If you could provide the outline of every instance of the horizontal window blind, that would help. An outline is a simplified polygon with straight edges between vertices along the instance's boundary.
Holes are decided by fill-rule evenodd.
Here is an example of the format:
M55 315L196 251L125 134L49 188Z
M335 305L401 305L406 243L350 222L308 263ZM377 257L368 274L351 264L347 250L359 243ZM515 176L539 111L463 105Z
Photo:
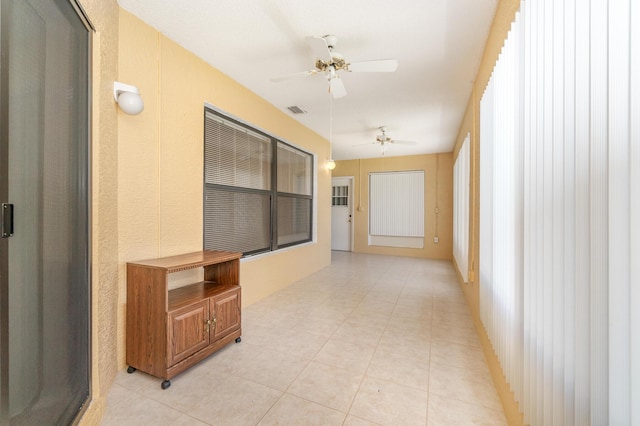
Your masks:
M640 292L632 280L639 273L640 153L640 90L636 75L640 75L640 31L632 23L640 19L640 6L630 0L578 2L570 0L524 1L502 50L480 104L480 316L527 424L640 424Z
M370 234L381 236L424 237L424 171L411 171L409 172L398 172L370 173Z
M311 239L311 228L310 215L312 204L310 199L298 198L287 196L278 196L278 246L284 246L293 242L303 241L307 241Z
M312 187L312 156L295 148L279 142L277 146L278 150L277 154L278 162L277 172L278 192L306 195L311 195Z
M312 240L312 224L311 220L312 198L312 156L309 154L289 145L279 142L277 146L277 185L278 189L277 202L277 246L283 247L293 244Z
M278 185L277 242L279 247L284 247L288 245L305 241L311 241L311 216L312 200L311 196L312 186L313 157L309 154L286 144L278 142Z
M204 247L208 249L249 253L269 250L271 245L270 224L270 216L271 202L269 194L242 192L235 192L214 188L205 188L205 214L209 218L204 235Z
M265 136L242 127L207 111L205 123L205 183L268 190L271 186L271 139Z

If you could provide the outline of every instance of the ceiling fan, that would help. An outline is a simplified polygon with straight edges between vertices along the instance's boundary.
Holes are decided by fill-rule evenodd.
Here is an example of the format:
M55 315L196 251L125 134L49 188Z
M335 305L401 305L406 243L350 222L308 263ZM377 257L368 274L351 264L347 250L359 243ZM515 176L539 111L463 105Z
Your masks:
M287 75L279 77L271 78L271 82L279 82L295 78L312 76L323 72L329 83L329 90L334 98L344 97L347 93L343 83L337 71L358 72L393 72L397 69L398 63L396 59L390 59L374 60L351 63L348 63L341 54L334 50L337 43L337 37L333 35L326 35L321 37L313 36L306 38L316 58L315 64L315 68L310 70Z
M380 134L376 136L376 140L373 142L357 145L354 146L358 146L375 144L379 144L381 149L381 154L384 155L388 148L390 144L394 144L415 145L416 143L415 141L411 141L397 140L393 139L386 134L387 126L380 126L378 129L380 130Z

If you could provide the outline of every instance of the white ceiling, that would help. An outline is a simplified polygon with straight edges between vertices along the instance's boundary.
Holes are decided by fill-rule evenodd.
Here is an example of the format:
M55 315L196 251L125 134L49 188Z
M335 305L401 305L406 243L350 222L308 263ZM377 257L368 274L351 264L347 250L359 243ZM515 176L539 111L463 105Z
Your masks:
M319 134L330 140L330 126L334 159L371 158L381 156L380 147L374 143L380 126L387 126L387 135L395 140L416 141L415 145L391 145L385 156L410 155L452 151L495 11L497 0L163 0L118 0L120 6ZM315 59L305 37L334 34L339 38L335 49L349 62L394 58L398 60L398 70L393 73L362 73L339 71L348 95L332 101L333 121L329 119L330 99L327 80L321 74L277 83L270 82L270 78L313 69ZM295 104L308 112L303 115L293 115L286 108Z

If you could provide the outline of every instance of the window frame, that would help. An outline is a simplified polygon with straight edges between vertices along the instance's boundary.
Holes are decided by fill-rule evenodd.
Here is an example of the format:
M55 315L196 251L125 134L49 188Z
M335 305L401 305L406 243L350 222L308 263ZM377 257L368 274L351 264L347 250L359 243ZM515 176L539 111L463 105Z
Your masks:
M268 194L270 198L269 217L269 244L268 248L243 252L243 257L262 255L305 244L315 241L316 230L315 221L317 206L317 159L315 154L297 145L287 141L237 117L231 115L209 104L205 103L203 119L203 248L207 250L206 244L207 222L207 205L206 195L208 189L214 189L237 193L253 193ZM223 121L269 139L271 156L270 184L268 189L256 189L246 187L207 183L206 156L207 114L210 114ZM278 155L279 143L308 157L308 180L309 194L301 194L293 192L278 191ZM278 199L283 197L296 200L307 200L309 204L309 218L305 220L308 232L306 238L279 244L278 239L278 214L279 210Z

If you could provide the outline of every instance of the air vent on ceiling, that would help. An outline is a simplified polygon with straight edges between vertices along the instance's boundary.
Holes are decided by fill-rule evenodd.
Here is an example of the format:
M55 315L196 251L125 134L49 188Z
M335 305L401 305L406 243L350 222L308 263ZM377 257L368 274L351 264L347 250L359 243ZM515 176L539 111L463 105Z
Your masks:
M287 107L293 114L305 114L308 112L298 106L294 106L296 105Z

